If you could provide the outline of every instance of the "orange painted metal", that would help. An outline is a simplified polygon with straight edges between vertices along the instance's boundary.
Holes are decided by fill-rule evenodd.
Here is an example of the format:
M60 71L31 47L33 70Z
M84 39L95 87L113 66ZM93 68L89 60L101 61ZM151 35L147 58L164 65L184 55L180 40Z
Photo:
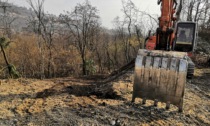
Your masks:
M174 15L176 11L174 8L175 2L175 0L160 0L162 1L161 4L161 17L159 19L159 28L161 28L162 32L166 32L168 28L169 29L174 27L174 22L176 21L176 17L174 17ZM151 36L150 38L146 44L146 49L150 50L154 50L156 45L156 38L158 37L154 36ZM172 33L170 37L171 38L170 41L170 46L172 46L172 43L175 37L175 33ZM160 42L161 44L161 41Z
M155 50L156 42L156 36L150 36L146 43L146 49L149 50Z
M162 28L162 31L166 31L167 28L171 28L173 25L174 16L173 16L175 12L174 5L175 4L174 0L162 0L161 11L160 24L160 28Z

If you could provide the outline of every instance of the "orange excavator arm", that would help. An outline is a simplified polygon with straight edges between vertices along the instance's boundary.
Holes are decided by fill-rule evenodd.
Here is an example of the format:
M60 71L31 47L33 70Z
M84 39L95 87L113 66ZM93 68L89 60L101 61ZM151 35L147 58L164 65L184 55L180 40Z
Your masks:
M157 50L170 50L170 48L175 37L174 29L176 18L175 16L174 18L175 11L176 13L176 8L177 4L176 0L158 0L158 4L161 4L161 17L159 19L159 27L157 29L156 34L155 36L151 36L148 41L146 47L146 49L152 50L156 49Z
M176 0L158 0L158 4L161 4L161 17L159 18L159 22L160 22L159 26L163 32L164 32L168 31L166 30L172 28L174 24L173 24L176 19L174 16L175 12L176 12L176 8L177 4Z

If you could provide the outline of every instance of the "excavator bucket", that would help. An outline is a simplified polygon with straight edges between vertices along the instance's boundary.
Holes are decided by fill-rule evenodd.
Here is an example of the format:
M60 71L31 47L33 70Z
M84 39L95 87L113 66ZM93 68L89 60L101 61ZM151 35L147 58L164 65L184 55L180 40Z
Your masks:
M158 101L167 103L165 107L169 109L170 104L176 105L179 109L179 111L182 111L183 105L184 90L185 88L187 72L188 65L187 58L187 53L183 52L167 51L155 50L149 51L151 50L140 49L137 56L135 63L134 81L133 92L132 101L135 102L135 98L142 98L144 104L146 101L146 99L151 100L155 100L154 105L158 105L157 104Z

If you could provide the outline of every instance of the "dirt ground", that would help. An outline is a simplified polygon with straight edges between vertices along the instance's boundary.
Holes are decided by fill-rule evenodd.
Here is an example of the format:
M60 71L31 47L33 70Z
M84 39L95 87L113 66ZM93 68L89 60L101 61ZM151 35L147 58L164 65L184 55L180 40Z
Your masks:
M155 125L175 125L180 126L191 125L189 126L198 125L210 125L210 69L196 69L195 78L187 82L184 101L184 112L179 114L176 107L172 105L170 110L165 110L165 103L159 103L157 108L153 106L153 101L148 101L146 105L141 105L141 99L137 99L134 104L131 103L132 91L132 72L126 74L119 78L118 80L104 84L92 79L83 78L75 78L71 77L67 78L59 78L47 80L34 80L30 79L8 80L1 80L0 87L0 126L76 126L114 125L123 126L129 126L140 125L144 126Z

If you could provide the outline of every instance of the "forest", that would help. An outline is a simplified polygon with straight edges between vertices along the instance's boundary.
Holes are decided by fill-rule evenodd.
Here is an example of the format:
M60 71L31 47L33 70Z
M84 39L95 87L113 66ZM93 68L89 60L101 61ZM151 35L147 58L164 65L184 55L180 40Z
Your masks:
M111 29L105 28L101 22L99 12L97 7L91 5L90 1L86 1L82 3L78 3L71 11L66 11L57 16L47 13L44 8L45 0L26 0L31 9L31 14L26 19L27 24L25 29L21 31L14 31L13 22L17 19L11 15L8 10L12 4L5 2L1 2L2 8L4 12L1 17L1 22L2 26L0 43L2 55L0 59L1 78L5 78L10 77L14 78L18 77L31 78L48 78L74 76L102 74L108 74L118 69L132 60L136 57L138 49L144 48L145 40L150 29L154 34L158 24L158 15L153 15L140 10L131 0L122 0L122 5L121 10L123 14L123 17L117 17L113 19L113 28ZM210 42L209 40L210 20L210 6L207 0L180 0L176 15L177 15L179 21L192 21L197 22L198 26L197 48L193 58L196 63L201 66L208 66Z

